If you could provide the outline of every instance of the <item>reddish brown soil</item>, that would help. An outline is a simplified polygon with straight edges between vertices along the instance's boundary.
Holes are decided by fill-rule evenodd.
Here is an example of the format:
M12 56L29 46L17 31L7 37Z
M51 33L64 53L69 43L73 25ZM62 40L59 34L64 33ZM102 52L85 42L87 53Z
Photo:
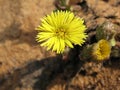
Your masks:
M36 41L35 42L35 37L37 33L34 28L40 23L39 20L41 18L45 15L49 13L53 10L55 10L55 4L54 0L39 0L35 1L31 0L12 0L14 1L6 0L0 0L0 90L120 90L120 39L119 34L116 38L117 42L116 46L114 48L115 51L117 51L117 55L115 57L113 50L112 52L113 54L109 60L101 62L97 62L90 60L83 61L79 59L79 51L81 48L77 46L70 51L70 60L66 61L62 60L61 56L55 56L53 52L48 51L44 48L40 47ZM120 0L71 0L68 4L72 7L72 11L78 16L82 17L84 19L87 26L87 31L91 36L91 38L88 38L88 43L95 43L94 37L96 28L104 22L108 21L117 25L117 34L120 33Z

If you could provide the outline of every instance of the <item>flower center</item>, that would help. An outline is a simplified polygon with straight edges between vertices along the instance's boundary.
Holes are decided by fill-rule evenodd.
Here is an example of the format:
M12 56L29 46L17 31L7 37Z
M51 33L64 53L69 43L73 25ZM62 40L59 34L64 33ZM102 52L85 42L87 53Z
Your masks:
M60 29L56 31L56 36L60 38L64 39L65 37L66 32L65 29Z

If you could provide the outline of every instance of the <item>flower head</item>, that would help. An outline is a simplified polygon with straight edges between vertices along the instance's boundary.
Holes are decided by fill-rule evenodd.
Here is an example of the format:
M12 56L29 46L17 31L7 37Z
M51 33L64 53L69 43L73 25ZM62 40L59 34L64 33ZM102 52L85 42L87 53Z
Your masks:
M110 57L111 49L110 43L106 40L103 39L101 40L93 46L93 53L92 54L95 60L104 60L109 58Z
M80 18L75 16L72 12L68 11L61 11L57 10L59 11L53 12L49 15L45 16L41 21L41 25L37 27L38 33L37 37L37 41L41 43L41 46L43 46L47 47L48 51L50 49L52 49L52 51L56 51L58 53L63 53L66 46L71 47L69 48L73 48L73 44L76 45L80 45L84 43L87 36L84 32L86 28L86 27L83 23L85 22Z

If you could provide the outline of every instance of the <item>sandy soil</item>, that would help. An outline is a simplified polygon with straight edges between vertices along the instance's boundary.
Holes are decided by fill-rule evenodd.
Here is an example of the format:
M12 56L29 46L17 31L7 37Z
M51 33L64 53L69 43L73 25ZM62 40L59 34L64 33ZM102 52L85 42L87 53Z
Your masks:
M80 60L79 54L80 47L76 46L75 48L71 50L70 55L70 60L66 61L62 60L61 56L55 56L53 52L48 51L44 48L39 46L35 39L36 33L35 28L40 22L40 18L49 13L56 8L54 0L40 0L36 1L30 0L12 0L14 1L6 0L0 0L0 57L0 90L120 90L120 39L119 34L116 38L118 44L113 48L117 50L118 54L117 56L113 55L109 60L103 62L85 61ZM104 22L108 21L117 25L118 26L116 29L118 33L120 33L120 0L70 0L69 5L71 5L73 11L76 15L82 17L85 21L86 26L87 24L87 33L92 34L91 38L88 39L88 43L92 43L96 41L94 41L94 36L96 28Z

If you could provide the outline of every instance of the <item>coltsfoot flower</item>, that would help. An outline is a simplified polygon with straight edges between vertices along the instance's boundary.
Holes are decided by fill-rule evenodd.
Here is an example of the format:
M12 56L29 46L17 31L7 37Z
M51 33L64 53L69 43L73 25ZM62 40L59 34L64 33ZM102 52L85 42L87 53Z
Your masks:
M86 27L83 23L85 22L80 18L75 16L72 12L68 11L61 11L57 10L59 11L53 12L49 15L45 16L41 21L41 25L37 27L38 33L36 39L37 37L37 41L41 43L41 46L43 46L47 47L47 51L48 50L52 49L52 51L56 51L58 53L63 53L66 46L67 47L73 48L73 45L80 45L80 46L84 43L87 36L85 32L86 28Z
M103 39L101 40L93 46L92 55L95 60L100 60L98 61L103 60L109 59L111 51L111 47L109 42L106 40Z

